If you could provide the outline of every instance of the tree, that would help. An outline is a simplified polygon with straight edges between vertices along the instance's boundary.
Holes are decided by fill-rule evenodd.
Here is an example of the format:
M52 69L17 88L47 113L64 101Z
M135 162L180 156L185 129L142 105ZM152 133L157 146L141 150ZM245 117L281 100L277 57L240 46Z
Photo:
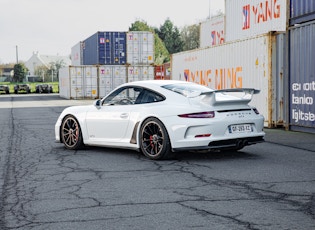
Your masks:
M133 22L129 30L130 31L149 31L153 33L154 33L154 51L155 59L154 64L156 65L160 65L170 60L170 55L167 49L166 48L164 43L160 38L155 32L155 29L147 25L148 24L144 21L138 21L140 20Z
M44 65L39 65L38 67L37 65L34 71L34 74L40 77L41 79L41 81L45 82L47 80L49 73L49 72L48 68Z
M150 26L149 27L145 21L140 21L138 20L131 24L131 27L129 27L129 31L147 31L154 32L154 31Z
M156 29L156 32L163 42L164 42L165 46L170 54L171 54L183 51L184 42L182 41L179 30L176 26L174 26L170 19L166 19L166 20L162 26L161 25L159 29Z
M200 24L194 24L196 25L187 26L183 27L183 28L181 31L181 38L184 44L183 47L183 51L191 50L194 49L199 48L200 44Z
M14 70L13 81L18 82L23 82L24 79L28 71L28 70L24 64L25 63L19 63L14 65Z
M49 72L51 73L52 77L52 79L55 74L56 74L58 80L59 78L59 71L61 68L66 66L66 63L61 59L59 60L58 60L54 62L49 63L50 65Z

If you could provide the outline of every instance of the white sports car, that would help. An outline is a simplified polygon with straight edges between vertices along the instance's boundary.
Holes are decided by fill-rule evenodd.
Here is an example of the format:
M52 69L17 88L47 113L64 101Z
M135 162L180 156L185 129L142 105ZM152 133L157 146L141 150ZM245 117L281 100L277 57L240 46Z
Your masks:
M147 157L151 159L163 159L172 157L175 152L183 151L216 150L230 150L237 151L248 145L263 142L265 134L263 130L264 117L260 115L256 108L248 105L252 98L253 94L259 93L259 90L251 89L237 89L213 90L198 84L184 81L164 80L150 80L124 83L102 99L96 100L93 105L67 107L60 115L55 125L55 137L57 142L62 142L67 149L79 149L85 145L134 149L140 151Z

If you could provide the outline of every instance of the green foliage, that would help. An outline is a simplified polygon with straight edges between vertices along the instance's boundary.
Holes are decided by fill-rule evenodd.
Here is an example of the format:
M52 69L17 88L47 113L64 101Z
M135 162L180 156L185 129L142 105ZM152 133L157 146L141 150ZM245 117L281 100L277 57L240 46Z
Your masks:
M167 19L162 26L161 25L159 29L155 29L157 33L164 43L169 53L171 54L183 51L184 42L182 41L179 30L176 26L174 26L170 19Z
M155 63L156 65L160 65L162 64L170 61L170 55L168 51L165 46L164 42L161 40L157 34L155 34Z
M130 28L129 26L129 31L147 31L154 32L154 29L147 25L148 24L144 21L138 21L140 20L136 21L133 23L132 24Z
M150 26L144 21L140 21L138 20L131 24L131 27L129 27L129 31L149 31L155 33L155 65L160 65L170 61L170 55L179 52L199 48L200 26L199 24L189 26L185 26L181 31L175 26L169 18L165 20L164 24L159 27L161 28L155 28Z
M184 44L183 49L183 51L191 50L194 49L199 48L200 44L200 24L195 24L197 25L185 26L181 31L181 38Z
M18 63L20 64L15 64L14 66L14 70L13 81L18 82L22 82L26 75L28 70L24 64L25 63Z
M59 60L58 61L49 63L50 65L49 72L52 74L50 75L57 76L57 79L59 79L59 71L61 68L66 66L66 63L61 59Z

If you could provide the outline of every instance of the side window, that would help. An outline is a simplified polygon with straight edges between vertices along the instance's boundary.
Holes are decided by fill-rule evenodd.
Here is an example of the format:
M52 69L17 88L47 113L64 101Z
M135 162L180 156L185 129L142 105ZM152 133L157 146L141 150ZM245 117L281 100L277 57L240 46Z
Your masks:
M141 90L139 88L135 87L124 87L126 88L122 88L115 91L107 97L106 98L103 102L103 105L128 105L135 104L135 102Z
M164 100L164 97L159 94L149 90L143 90L139 95L135 102L135 104L139 104L150 103L162 101Z

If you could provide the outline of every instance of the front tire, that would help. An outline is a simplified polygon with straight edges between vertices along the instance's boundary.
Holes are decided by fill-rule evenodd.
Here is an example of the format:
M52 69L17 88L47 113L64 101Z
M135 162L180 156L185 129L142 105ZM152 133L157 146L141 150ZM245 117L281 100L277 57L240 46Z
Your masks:
M150 118L146 120L145 120L140 129L140 147L143 154L150 159L155 160L168 159L172 157L173 157L173 152L171 150L171 146L168 134L166 129L162 123L162 122L155 118Z
M76 150L82 148L84 144L83 145L83 141L81 129L79 124L75 117L68 115L63 121L61 125L61 139L67 149Z

